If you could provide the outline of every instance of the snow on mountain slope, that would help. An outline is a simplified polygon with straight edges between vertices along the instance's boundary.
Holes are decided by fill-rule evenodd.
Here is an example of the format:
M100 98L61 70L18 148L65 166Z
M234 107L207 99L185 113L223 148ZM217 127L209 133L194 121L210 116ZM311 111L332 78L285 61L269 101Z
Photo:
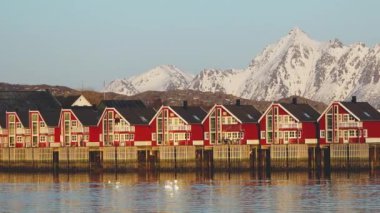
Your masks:
M176 67L172 65L161 65L150 70L140 75L130 77L130 78L115 80L111 82L105 87L105 91L115 92L120 94L131 95L146 91L162 91L180 89L185 89L188 85L192 78L192 76L185 73Z
M194 90L204 91L217 92L223 92L229 94L239 94L241 85L243 84L248 77L249 73L247 70L225 70L209 69L205 69L195 76L188 88Z
M345 46L337 39L326 42L319 42L312 39L300 29L294 28L285 36L275 43L268 46L258 55L254 58L246 69L219 70L215 69L205 69L192 78L176 68L156 68L142 75L122 80L116 80L106 87L107 91L112 91L124 94L134 94L148 90L189 89L214 92L218 91L249 99L272 101L285 97L296 95L327 103L333 100L348 100L353 95L357 95L359 101L367 101L380 108L380 45L370 48L361 43L356 43Z

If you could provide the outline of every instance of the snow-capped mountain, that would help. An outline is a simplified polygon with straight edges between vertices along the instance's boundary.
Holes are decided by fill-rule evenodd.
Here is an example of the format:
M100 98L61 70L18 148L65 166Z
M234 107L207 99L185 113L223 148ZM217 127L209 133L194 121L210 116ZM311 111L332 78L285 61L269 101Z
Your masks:
M244 98L269 101L296 95L327 103L333 100L342 100L349 99L353 95L358 96L358 101L368 101L380 108L380 45L370 48L361 43L357 43L345 46L337 39L325 42L315 41L300 29L294 28L276 43L269 45L258 55L254 58L246 69L236 70L228 70L206 69L202 71L192 79L184 77L189 83L182 84L176 88L185 88L203 91L220 91ZM130 83L133 87L128 85L126 80L116 80L108 86L109 90L125 94L133 94L143 90ZM151 86L153 82L162 83L163 79L157 81L154 76L149 83L140 83L153 90L161 90L166 88ZM121 81L126 81L122 86ZM149 77L145 73L143 76Z
M150 70L140 75L135 76L128 78L115 80L111 82L105 87L105 91L111 91L116 93L128 95L132 95L147 91L162 91L180 89L186 89L192 78L194 77L182 71L176 67L172 65L161 65Z

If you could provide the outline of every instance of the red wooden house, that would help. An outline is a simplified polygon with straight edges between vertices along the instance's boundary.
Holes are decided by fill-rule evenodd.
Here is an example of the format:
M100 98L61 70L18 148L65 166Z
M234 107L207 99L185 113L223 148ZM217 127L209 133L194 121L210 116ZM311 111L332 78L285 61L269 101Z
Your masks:
M62 109L60 116L59 125L59 132L60 136L59 138L60 146L99 146L99 129L97 124L99 116L97 109L90 107L70 107L72 108Z
M2 126L5 126L6 131L3 131L3 146L14 147L48 147L54 142L55 132L58 125L58 121L60 108L60 105L57 100L53 97L49 91L0 91L0 110L2 113Z
M133 100L105 100L107 101L102 101L98 107L102 114L99 120L98 125L100 136L100 146L149 146L152 144L151 135L151 131L149 127L149 122L156 112L151 108L146 107L141 101Z
M317 144L317 121L319 113L313 109L309 104L298 104L296 99L293 99L293 103L272 103L264 113L259 120L260 126L260 144L264 145L279 144Z
M380 133L379 129L380 125L380 113L367 102L357 102L355 97L353 97L351 102L332 102L326 109L318 119L320 131L320 144L339 143L380 143Z
M1 110L0 111L0 147L2 147L6 144L8 140L7 140L8 135L8 131L6 127L6 114L5 116L6 112Z
M209 112L203 121L204 133L204 144L207 146L211 145L224 144L259 144L259 129L258 120L262 114L256 109L250 105L241 105L239 100L237 100L236 105L215 105L211 108Z
M149 124L152 132L152 146L167 145L203 145L203 130L202 121L206 115L206 112L200 107L196 106L188 106L186 100L182 106L163 106L158 110L156 114L152 119Z

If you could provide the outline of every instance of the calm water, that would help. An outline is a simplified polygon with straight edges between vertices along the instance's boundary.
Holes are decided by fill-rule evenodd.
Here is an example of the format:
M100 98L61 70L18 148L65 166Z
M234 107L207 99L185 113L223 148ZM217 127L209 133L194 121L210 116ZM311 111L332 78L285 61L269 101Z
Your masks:
M110 173L98 174L63 174L55 175L48 173L36 174L0 173L0 212L253 212L284 212L307 211L321 212L332 211L344 212L361 211L375 212L380 210L380 173L333 173L327 177L319 178L305 172L272 172L269 177L247 172L248 173L216 173L212 174L184 173L149 173L115 174Z

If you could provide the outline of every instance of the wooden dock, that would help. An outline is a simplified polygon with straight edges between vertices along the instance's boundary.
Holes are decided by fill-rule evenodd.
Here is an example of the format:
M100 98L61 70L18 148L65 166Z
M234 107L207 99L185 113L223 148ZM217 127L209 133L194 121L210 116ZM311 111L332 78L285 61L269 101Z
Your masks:
M215 169L220 170L225 170L250 169L251 167L251 159L250 161L251 153L251 149L249 145L219 145L213 147L213 164Z
M107 171L131 171L139 169L156 169L164 171L186 171L208 169L225 171L240 170L273 169L290 170L294 169L305 170L330 169L334 170L345 169L375 169L380 167L380 146L365 144L331 144L321 147L299 144L261 146L255 145L230 145L226 144L207 147L185 146L134 147L72 147L50 148L0 148L0 169L4 170L63 171L84 171L101 169Z
M289 145L274 145L270 147L270 152L271 168L280 169L307 169L309 165L309 158L308 145L302 144L291 144Z

